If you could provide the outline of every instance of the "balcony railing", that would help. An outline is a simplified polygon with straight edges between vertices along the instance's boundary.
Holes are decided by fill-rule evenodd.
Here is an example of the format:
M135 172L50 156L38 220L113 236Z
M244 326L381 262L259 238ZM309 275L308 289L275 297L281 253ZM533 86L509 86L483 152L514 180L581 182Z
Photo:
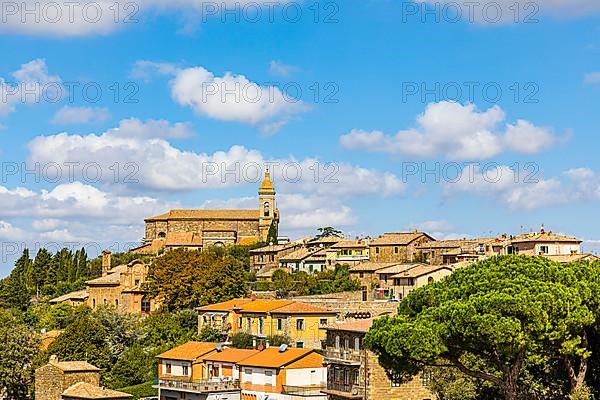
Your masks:
M336 362L349 363L354 364L362 362L362 354L363 353L349 350L327 350L324 352L325 360L328 361Z
M344 397L358 399L365 399L365 391L364 387L356 385L333 382L328 382L327 387L324 392L330 393L334 393Z
M297 386L283 385L283 393L294 396L305 397L317 396L322 395L322 391L327 387L324 381L321 385L315 386Z
M235 380L217 381L211 381L207 380L199 381L185 381L177 380L159 379L157 386L162 389L169 389L202 393L218 392L233 391L240 390L240 386L239 381Z

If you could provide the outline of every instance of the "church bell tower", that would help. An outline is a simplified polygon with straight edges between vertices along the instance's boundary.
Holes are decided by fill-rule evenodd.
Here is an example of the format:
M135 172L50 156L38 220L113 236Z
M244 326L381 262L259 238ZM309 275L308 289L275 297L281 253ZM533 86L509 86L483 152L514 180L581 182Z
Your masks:
M259 210L260 214L259 221L259 232L261 241L266 242L269 230L273 222L277 226L279 222L279 213L275 201L275 194L276 194L273 183L271 179L269 170L267 169L263 180L259 189Z

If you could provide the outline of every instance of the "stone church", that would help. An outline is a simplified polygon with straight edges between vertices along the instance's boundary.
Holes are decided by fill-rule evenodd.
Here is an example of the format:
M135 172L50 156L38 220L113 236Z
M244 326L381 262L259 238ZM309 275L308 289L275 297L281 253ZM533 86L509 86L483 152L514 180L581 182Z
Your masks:
M279 211L276 207L275 198L275 190L268 169L259 188L259 203L257 209L247 210L210 210L206 209L184 210L172 210L167 213L145 219L146 226L145 235L145 241L143 245L130 251L141 254L157 254L163 251L179 248L198 249L210 246L249 245L259 242L266 242L269 230L273 223L277 229L279 222Z

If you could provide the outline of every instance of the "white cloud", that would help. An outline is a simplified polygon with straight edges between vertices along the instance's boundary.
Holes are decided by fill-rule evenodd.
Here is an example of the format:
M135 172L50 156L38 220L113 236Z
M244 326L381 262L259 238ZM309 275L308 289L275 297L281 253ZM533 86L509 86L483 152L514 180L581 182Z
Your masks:
M510 150L527 154L536 153L548 147L557 140L547 129L538 127L524 120L518 120L515 125L506 124L503 132L497 128L506 118L504 111L500 107L495 106L485 111L478 111L474 104L461 105L455 102L443 101L438 103L432 103L427 106L425 112L417 117L417 127L399 132L395 135L387 135L379 131L354 130L340 138L340 143L344 149L367 151L426 158L444 157L451 160L476 160L487 159L505 150Z
M54 124L67 125L76 125L85 124L93 122L101 122L111 120L111 114L107 108L99 107L79 107L63 106L54 116L51 122Z
M261 127L266 134L274 134L294 116L308 110L307 105L300 100L293 99L274 86L263 86L251 81L243 75L239 75L227 72L222 76L216 76L211 72L202 67L196 67L179 70L171 82L171 93L174 100L180 105L189 107L194 110L197 114L224 121L234 121Z
M65 133L34 138L28 145L29 151L28 163L44 165L54 163L61 165L77 163L82 166L96 162L102 169L102 183L120 185L135 191L146 190L186 191L211 188L221 188L245 185L259 185L265 165L270 165L278 190L286 193L305 192L341 196L361 194L373 194L391 196L402 194L406 187L395 174L365 168L347 163L328 163L315 158L298 160L292 157L277 159L266 158L258 151L235 145L224 151L218 151L211 154L181 150L172 146L164 137L170 137L184 129L167 123L145 122L121 122L119 129L112 129L100 135L91 134L84 136ZM130 182L125 182L123 174L116 181L113 171L115 163L123 167L128 163L133 168ZM86 181L79 173L75 178Z
M238 15L224 21L236 20L245 16L243 8L246 3L268 6L262 10L263 15L274 6L278 6L281 13L281 5L290 0L268 1L240 0L225 0L217 2L210 0L145 0L141 2L132 2L128 0L84 0L76 2L57 2L53 0L26 0L18 2L3 2L3 20L0 26L0 32L28 35L74 37L92 35L108 35L118 30L130 28L157 15L176 15L186 30L193 30L193 26L212 18L224 17L226 10L237 10Z
M516 170L511 167L502 165L484 170L477 166L469 166L464 169L458 181L453 183L447 182L443 184L445 195L472 194L487 197L505 204L510 208L527 210L543 208L549 206L572 204L579 202L600 201L600 176L590 169L586 168L576 168L565 171L561 177L555 177L544 179L530 175L532 171Z
M63 90L60 76L50 75L45 60L41 59L37 59L21 65L20 69L12 73L12 79L8 81L4 78L0 78L0 116L5 116L14 112L19 104L35 104L48 101L56 101L60 100Z
M271 60L269 67L269 73L272 75L285 78L289 77L299 69L292 65L286 64L280 61L276 60Z

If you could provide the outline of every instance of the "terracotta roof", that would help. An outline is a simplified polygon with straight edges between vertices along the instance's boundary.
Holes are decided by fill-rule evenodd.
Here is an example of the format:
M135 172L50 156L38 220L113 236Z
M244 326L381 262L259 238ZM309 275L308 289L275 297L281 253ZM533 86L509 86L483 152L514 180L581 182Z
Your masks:
M541 233L535 233L525 234L514 236L510 239L512 243L529 242L570 242L581 243L582 241L578 239L573 237L569 237L561 235L557 235L551 232L545 232Z
M265 312L271 312L282 307L294 303L290 300L281 300L263 299L259 299L247 303L243 305L241 311L242 313L249 312L256 312L260 313Z
M425 264L417 263L413 264L397 264L392 266L377 270L376 273L379 274L396 274L416 268L421 266L425 266Z
M127 265L120 265L108 271L108 275L86 281L86 284L91 285L106 285L104 284L112 285L120 283L120 274L126 272L127 268Z
M204 358L204 361L213 361L229 363L237 363L260 352L258 350L226 348L221 351L214 353Z
M368 243L364 240L343 240L338 242L330 247L332 249L355 248L366 248L368 247Z
M329 236L327 237L320 238L318 239L314 238L308 241L308 244L312 246L315 245L322 244L326 245L327 244L333 244L343 240L345 239L335 236Z
M184 344L159 355L156 357L163 359L171 359L178 360L193 361L206 354L212 351L216 350L217 343L205 342L197 342L191 341Z
M260 220L260 210L256 209L250 210L208 210L204 209L188 210L183 210L172 210L167 213L145 219L145 222L169 220L217 220L221 219L228 220Z
M127 393L117 391L100 387L86 382L79 382L66 389L62 394L62 396L71 398L80 399L126 399L134 397Z
M300 245L300 243L291 242L291 243L284 244L278 245L270 245L261 247L256 249L250 250L250 254L257 254L275 252L275 253L280 251Z
M453 272L453 268L451 266L443 265L422 265L415 268L410 269L392 276L392 278L402 278L407 277L414 278L438 271L442 269L446 269Z
M330 310L326 308L317 306L307 303L297 302L292 303L276 309L273 311L273 314L285 313L286 314L300 314L311 313L334 314L338 313Z
M363 320L359 320L347 322L336 323L324 329L330 330L334 330L356 332L362 332L366 333L371 327L374 319L365 319Z
M443 240L427 242L416 247L419 249L434 249L455 248L459 248L469 246L475 246L488 240L489 239L460 239L456 240Z
M385 245L407 245L415 240L424 236L431 238L430 236L422 232L411 232L409 233L386 233L382 236L375 239L370 242L370 246Z
M284 256L280 257L280 262L288 262L301 261L313 256L317 255L325 255L325 249L313 250L312 251L306 248L302 248L291 253Z
M351 272L368 272L375 271L392 266L398 264L397 262L388 263L382 262L374 262L369 261L358 264L350 269Z
M89 297L89 295L85 289L83 290L77 291L66 294L53 299L48 302L52 304L55 303L61 303L70 300L83 301Z
M308 355L315 351L311 349L288 348L285 352L280 352L278 348L274 347L270 347L255 355L238 362L239 365L253 367L276 368L281 368Z
M236 308L240 307L247 303L253 301L250 299L241 298L237 298L228 301L209 305L197 308L197 310L202 311L212 311L219 312L232 311Z
M92 365L85 361L60 361L52 362L51 360L50 364L66 372L89 372L91 371L96 372L101 370L93 365Z

